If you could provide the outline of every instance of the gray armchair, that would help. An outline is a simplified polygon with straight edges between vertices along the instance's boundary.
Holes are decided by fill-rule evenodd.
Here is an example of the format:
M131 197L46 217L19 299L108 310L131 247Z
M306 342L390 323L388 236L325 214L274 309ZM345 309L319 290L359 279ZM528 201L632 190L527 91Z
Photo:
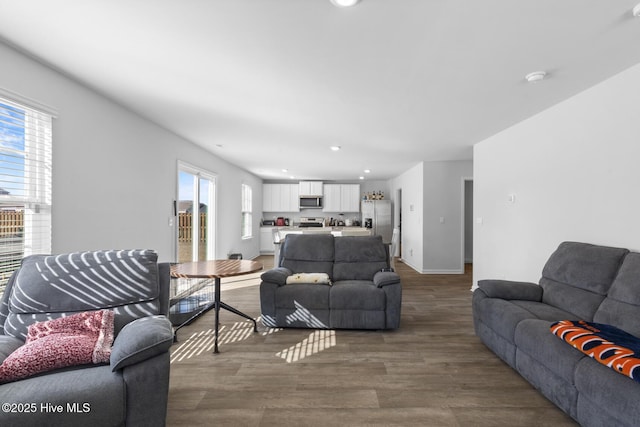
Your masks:
M157 254L152 251L98 251L52 256L27 256L8 283L0 304L0 362L4 362L10 354L25 344L29 325L35 323L89 311L108 309L113 311L114 338L109 363L71 366L0 384L0 425L121 426L161 426L165 424L169 381L169 348L172 343L172 327L166 316L169 308L169 263L157 263Z

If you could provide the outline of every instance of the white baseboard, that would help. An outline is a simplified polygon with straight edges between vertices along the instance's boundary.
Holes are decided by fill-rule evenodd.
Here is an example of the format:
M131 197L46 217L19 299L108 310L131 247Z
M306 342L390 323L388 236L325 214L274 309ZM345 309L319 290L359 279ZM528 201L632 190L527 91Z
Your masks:
M464 271L459 269L449 270L437 270L429 269L427 270L423 270L423 274L430 274L447 275L451 275L464 274Z

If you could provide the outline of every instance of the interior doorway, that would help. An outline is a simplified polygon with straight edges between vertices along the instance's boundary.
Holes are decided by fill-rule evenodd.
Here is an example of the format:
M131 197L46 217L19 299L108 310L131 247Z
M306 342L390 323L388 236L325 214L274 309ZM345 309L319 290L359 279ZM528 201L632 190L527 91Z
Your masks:
M473 178L463 178L463 204L462 202L463 210L462 248L462 263L465 268L473 263L473 229L474 225L473 206Z
M398 229L398 239L396 253L390 256L395 256L402 260L402 189L398 189L396 193L397 218L396 228Z

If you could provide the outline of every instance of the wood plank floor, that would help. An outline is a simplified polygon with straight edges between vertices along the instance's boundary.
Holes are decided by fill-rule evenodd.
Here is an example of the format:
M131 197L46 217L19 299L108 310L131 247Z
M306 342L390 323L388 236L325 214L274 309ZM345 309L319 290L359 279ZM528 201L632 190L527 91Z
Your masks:
M179 342L173 345L167 425L172 426L353 426L361 425L396 426L572 426L578 425L547 400L484 346L474 334L471 310L471 268L463 275L421 275L397 261L396 268L403 280L403 301L401 327L395 331L320 331L301 329L268 329L259 324L259 333L253 333L250 323L226 311L221 311L220 354L212 354L213 311L178 332ZM260 313L258 279L256 275L246 280L223 286L222 300L258 319ZM272 264L272 257L259 257L268 269Z

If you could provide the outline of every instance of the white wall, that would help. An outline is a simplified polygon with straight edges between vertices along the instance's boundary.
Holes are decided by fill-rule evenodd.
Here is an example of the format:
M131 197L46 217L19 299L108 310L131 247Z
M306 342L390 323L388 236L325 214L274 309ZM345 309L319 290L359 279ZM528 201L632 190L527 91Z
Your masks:
M402 209L402 257L403 261L414 269L420 272L423 270L423 218L424 214L423 203L424 196L423 187L424 163L420 163L401 175L391 180L390 186L390 190L394 206L394 228L398 225L399 210ZM401 206L396 202L398 189L402 191L402 195Z
M640 109L640 64L622 73L476 145L474 149L474 215L484 223L475 225L474 240L474 285L479 279L492 278L538 281L544 262L561 241L571 240L640 250L640 199L638 195L640 147L638 136L638 113ZM515 203L507 202L510 194L515 195Z
M423 233L424 239L423 272L434 274L459 274L464 271L463 234L464 210L464 186L463 178L472 176L473 170L473 165L471 161L447 161L443 162L424 162L424 222Z
M177 160L181 160L217 174L218 200L218 224L217 257L224 257L229 252L242 252L246 259L259 254L259 219L262 203L262 187L260 179L218 158L210 153L116 104L108 99L1 43L0 45L0 87L55 108L59 113L53 124L53 253L104 248L154 248L162 261L173 261L175 230L167 225L176 193ZM240 190L242 182L253 186L255 219L254 224L254 239L245 242L240 239Z

